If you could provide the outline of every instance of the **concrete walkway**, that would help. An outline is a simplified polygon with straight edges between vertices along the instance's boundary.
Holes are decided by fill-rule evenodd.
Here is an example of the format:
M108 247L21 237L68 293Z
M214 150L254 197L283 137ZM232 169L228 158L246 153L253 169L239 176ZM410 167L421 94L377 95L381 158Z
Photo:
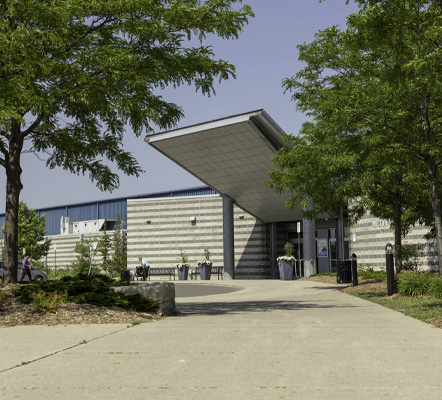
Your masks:
M254 399L440 399L442 395L441 365L442 353L442 331L382 307L336 291L332 285L292 281L237 281L205 282L209 284L242 286L243 290L223 294L177 298L178 316L132 327L121 325L33 326L0 328L0 399L10 399ZM176 282L177 285L192 285L192 282Z

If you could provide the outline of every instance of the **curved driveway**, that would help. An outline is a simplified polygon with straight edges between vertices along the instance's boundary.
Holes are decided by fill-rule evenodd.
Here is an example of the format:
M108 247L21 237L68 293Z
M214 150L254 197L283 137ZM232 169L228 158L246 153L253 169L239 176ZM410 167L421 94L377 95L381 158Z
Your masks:
M224 281L200 283L210 285L239 285L243 290L223 294L176 298L179 316L166 318L162 321L129 327L122 325L87 325L44 327L13 327L0 329L2 344L0 362L0 398L46 399L50 398L71 399L259 399L440 399L442 391L440 369L442 354L442 331L393 311L336 291L334 286L310 282L284 281Z

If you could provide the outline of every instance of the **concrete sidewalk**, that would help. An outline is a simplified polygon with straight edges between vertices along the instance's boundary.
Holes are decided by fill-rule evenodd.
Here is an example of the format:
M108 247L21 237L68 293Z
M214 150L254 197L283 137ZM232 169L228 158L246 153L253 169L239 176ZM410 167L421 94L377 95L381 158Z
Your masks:
M242 286L244 290L210 296L177 298L178 316L166 318L162 321L129 327L118 325L35 326L0 328L2 347L0 351L0 399L6 399L211 399L376 399L382 397L393 399L440 399L442 383L439 370L442 353L442 331L382 307L336 291L332 285L293 281L236 281L209 282L205 284ZM176 282L177 285L192 285L192 282Z

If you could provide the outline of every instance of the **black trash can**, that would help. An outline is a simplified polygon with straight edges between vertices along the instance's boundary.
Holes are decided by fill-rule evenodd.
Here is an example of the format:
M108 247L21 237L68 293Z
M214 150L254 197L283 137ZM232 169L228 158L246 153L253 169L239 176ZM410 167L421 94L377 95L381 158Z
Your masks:
M120 273L120 280L123 281L129 282L130 280L130 270L121 270Z
M351 266L351 260L339 260L336 262L337 282L338 283L351 283L352 281Z

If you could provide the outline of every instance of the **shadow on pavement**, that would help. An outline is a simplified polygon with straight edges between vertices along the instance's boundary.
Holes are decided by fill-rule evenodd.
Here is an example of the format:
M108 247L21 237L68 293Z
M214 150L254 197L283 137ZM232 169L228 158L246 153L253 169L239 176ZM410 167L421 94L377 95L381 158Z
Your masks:
M254 301L232 302L211 302L189 303L178 303L176 306L179 317L180 316L199 315L212 315L235 314L254 312L262 312L279 310L282 311L291 311L295 310L336 308L348 308L353 306L345 305L335 305L315 303L309 303L298 301L281 301L271 300L269 301Z

